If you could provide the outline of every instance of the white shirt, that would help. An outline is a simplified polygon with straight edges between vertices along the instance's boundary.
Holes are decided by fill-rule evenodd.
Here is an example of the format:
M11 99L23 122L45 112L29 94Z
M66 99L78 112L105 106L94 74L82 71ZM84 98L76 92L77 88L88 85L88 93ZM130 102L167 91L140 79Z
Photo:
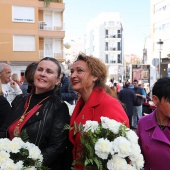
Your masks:
M13 89L10 84L11 83L6 83L8 84L2 84L2 91L4 95L4 96L10 104L11 104L11 103L15 98L17 95L22 94L22 91L18 85L17 83Z

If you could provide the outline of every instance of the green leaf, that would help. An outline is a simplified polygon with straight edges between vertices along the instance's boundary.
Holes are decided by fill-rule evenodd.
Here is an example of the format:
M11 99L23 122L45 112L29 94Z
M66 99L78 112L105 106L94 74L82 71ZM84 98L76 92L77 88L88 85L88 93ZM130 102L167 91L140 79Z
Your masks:
M25 142L29 142L29 137L27 133L26 129L23 129L21 132L20 136L23 141Z

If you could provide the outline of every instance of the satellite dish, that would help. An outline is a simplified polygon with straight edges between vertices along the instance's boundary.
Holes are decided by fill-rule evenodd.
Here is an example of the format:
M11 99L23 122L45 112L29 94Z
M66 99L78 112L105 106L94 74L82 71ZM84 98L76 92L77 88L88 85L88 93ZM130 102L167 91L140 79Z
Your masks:
M64 46L67 50L68 49L71 47L71 44L69 43L65 43Z

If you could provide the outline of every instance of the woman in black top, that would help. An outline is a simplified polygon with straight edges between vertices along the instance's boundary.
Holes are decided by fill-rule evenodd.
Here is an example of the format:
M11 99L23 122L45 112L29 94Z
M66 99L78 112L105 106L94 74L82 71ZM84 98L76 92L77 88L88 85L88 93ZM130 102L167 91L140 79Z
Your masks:
M52 170L67 170L63 166L63 155L66 151L66 147L68 142L68 132L63 130L64 126L69 123L69 113L67 105L57 96L55 91L57 86L60 82L60 74L61 70L60 65L56 59L52 58L46 57L39 62L34 75L34 91L30 94L26 94L18 95L12 103L12 114L9 120L5 123L1 129L0 133L0 137L7 137L12 140L15 137L22 137L20 135L22 130L26 130L30 142L33 143L39 147L42 153L43 157L43 164ZM65 165L69 162L64 162Z

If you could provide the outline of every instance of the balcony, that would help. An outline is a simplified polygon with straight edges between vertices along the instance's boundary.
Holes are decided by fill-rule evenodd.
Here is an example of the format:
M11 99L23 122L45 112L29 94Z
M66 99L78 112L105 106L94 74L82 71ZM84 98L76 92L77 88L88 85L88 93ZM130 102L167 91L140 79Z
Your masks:
M110 51L108 52L115 51L116 51L116 48L114 47L105 47L105 51Z
M118 34L116 35L105 35L105 41L108 42L121 42L121 36L123 35Z
M49 37L53 38L55 37L60 38L64 38L65 34L65 32L63 28L63 24L61 22L61 26L55 26L55 24L49 25L47 24L43 21L39 21L38 23L39 37Z
M60 26L51 26L47 24L43 21L39 21L38 24L38 29L41 30L48 30L59 31L63 30L61 31L65 30L63 28L63 24Z
M47 10L47 9L51 11L60 12L64 11L65 7L65 3L64 5L63 0L50 0L52 1L48 3L47 1L47 3L43 0L39 0L38 5L39 9L42 10Z
M105 38L117 38L119 36L113 35L106 35Z
M63 52L62 51L57 53L52 51L53 50L44 50L46 51L42 50L39 50L39 59L41 59L45 57L49 57L57 59L59 62L64 62L65 60L63 57Z

